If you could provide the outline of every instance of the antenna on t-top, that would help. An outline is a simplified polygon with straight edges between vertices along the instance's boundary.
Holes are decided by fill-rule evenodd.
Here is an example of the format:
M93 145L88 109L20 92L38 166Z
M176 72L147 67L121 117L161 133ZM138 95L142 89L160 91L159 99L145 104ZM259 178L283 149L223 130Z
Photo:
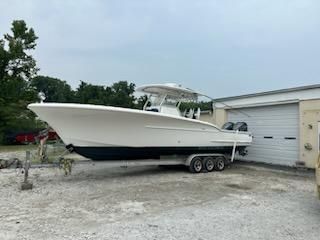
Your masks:
M45 94L43 92L39 92L38 95L38 97L40 101L40 103L44 103L43 102L46 98Z

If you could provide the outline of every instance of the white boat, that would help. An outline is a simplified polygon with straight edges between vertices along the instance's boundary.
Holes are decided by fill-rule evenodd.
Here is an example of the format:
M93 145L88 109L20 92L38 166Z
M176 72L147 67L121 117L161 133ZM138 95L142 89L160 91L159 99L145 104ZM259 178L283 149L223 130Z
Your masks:
M27 106L55 130L67 146L79 154L93 160L103 160L158 159L162 156L183 155L206 153L214 153L231 154L233 146L236 142L236 150L243 153L246 146L250 145L253 137L247 132L225 130L207 122L199 121L200 109L192 110L183 113L179 111L181 101L195 101L202 94L175 84L155 84L142 86L136 90L149 94L147 102L142 110L131 109L118 107L83 104L59 103L33 103Z

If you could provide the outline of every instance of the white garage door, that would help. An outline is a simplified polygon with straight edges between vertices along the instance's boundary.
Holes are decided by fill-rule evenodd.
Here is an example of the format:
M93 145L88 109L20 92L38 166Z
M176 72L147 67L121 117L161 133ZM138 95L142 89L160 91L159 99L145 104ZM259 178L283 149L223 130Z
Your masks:
M284 104L286 105L265 106L261 107L243 108L239 109L241 112L234 110L228 110L228 121L234 122L243 121L247 123L249 130L253 135L253 143L248 149L248 155L244 157L238 157L246 160L291 166L295 165L299 158L299 113L298 104Z

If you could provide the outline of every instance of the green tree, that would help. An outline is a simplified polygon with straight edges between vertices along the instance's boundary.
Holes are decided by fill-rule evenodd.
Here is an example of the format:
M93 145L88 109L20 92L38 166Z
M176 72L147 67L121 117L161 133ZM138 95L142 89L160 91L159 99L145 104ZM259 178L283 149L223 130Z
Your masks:
M136 98L135 108L141 110L142 110L145 104L148 99L148 96L147 95L144 95L140 96L137 100Z
M211 110L212 112L212 101L207 101L209 102L203 101L199 101L201 102L185 102L181 103L180 108L180 109L182 112L187 109L191 109L189 108L195 109L200 108L202 111L207 110Z
M31 80L30 85L36 92L40 92L40 91L44 93L46 97L46 102L73 102L74 100L74 91L72 91L71 87L66 83L68 82L59 79L46 76L36 76Z
M130 108L134 108L135 106L135 100L136 100L133 94L134 94L135 88L135 84L131 83L130 84L126 81L121 81L114 83L111 87L111 89L112 95L110 104L113 106L124 107Z
M107 95L106 97L105 95L106 91L105 87L101 86L95 85L90 84L83 81L81 81L79 86L77 89L75 94L75 98L76 102L84 104L102 104L100 105L106 104Z
M34 119L34 115L26 109L26 105L30 102L34 101L35 97L35 92L30 88L29 81L37 72L39 70L36 66L36 62L30 53L30 51L35 49L37 36L35 34L33 29L27 27L26 23L22 20L15 20L12 24L12 34L5 34L3 39L0 39L0 142L3 141L4 132L12 129L19 130L25 129L33 125Z
M126 81L121 81L114 83L111 87L107 87L96 85L94 85L81 81L79 86L76 91L75 96L75 101L79 103L86 104L94 104L107 105L121 107L134 108L136 100L134 96L135 86L133 83L129 83Z

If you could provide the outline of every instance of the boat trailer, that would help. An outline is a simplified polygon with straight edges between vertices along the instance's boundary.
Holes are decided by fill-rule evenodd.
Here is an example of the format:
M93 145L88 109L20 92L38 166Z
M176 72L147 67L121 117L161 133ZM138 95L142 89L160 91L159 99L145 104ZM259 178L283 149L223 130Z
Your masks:
M225 166L231 164L234 160L236 152L237 142L235 141L232 148L231 155L218 153L207 153L184 155L160 156L160 159L150 159L128 160L110 160L102 161L104 160L94 161L91 160L87 161L82 161L76 162L70 159L65 159L63 155L59 156L59 166L64 169L66 175L70 174L73 162L77 164L81 163L94 162L95 165L100 164L107 165L113 167L121 167L144 166L165 166L182 165L187 166L191 173L210 172L214 170L219 171L224 170ZM66 149L65 155L66 154L73 152L72 146ZM237 134L239 132L237 129Z
M218 153L207 153L184 155L160 156L160 159L149 159L127 160L110 160L102 161L104 160L94 161L90 160L86 161L75 161L71 159L64 158L65 155L73 152L72 146L63 154L59 157L58 161L60 168L64 169L66 175L71 174L72 165L75 164L94 163L94 165L99 165L97 164L106 165L112 167L121 167L144 166L164 166L183 165L187 167L191 173L210 172L214 170L218 171L222 171L225 167L233 162L235 157L237 142L234 142L232 150L231 155L224 154Z
M33 189L33 184L29 180L29 169L39 167L58 167L64 170L64 175L70 175L72 171L72 167L74 164L78 165L82 164L105 165L112 167L126 167L124 168L135 166L164 166L183 165L187 167L191 173L212 172L213 170L220 171L224 170L227 165L231 164L234 160L236 148L236 143L235 141L231 155L216 153L208 153L185 155L177 155L161 157L158 159L125 160L115 160L101 161L83 160L75 161L74 159L65 157L69 154L73 152L72 148L65 150L61 155L56 158L56 160L49 163L42 162L39 164L31 164L31 157L38 158L39 160L39 157L33 156L30 151L26 151L26 156L25 160L14 159L10 161L1 162L1 168L19 168L24 175L24 179L21 183L20 189L23 190ZM41 160L48 159L47 152L46 150L42 151L39 151ZM45 147L43 143L41 143L40 148Z

